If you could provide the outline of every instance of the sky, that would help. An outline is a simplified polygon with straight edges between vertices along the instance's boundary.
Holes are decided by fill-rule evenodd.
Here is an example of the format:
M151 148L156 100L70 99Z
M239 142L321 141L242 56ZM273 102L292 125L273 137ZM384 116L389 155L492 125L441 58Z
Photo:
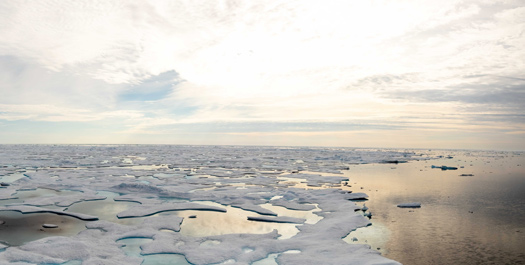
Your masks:
M111 0L37 1L0 1L0 144L174 144L316 146L525 150L525 2L521 0L430 0L310 1L306 0L266 1L115 1Z

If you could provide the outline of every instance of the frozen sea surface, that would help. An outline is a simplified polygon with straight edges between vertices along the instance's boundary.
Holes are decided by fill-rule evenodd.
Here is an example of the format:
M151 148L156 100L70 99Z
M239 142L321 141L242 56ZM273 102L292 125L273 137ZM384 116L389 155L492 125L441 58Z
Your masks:
M276 264L399 264L366 245L347 244L343 239L349 232L370 224L370 220L358 213L360 207L354 201L366 198L366 193L353 192L343 184L349 181L341 172L353 164L372 163L388 160L404 160L421 159L421 154L411 151L332 148L287 148L279 147L119 145L1 145L0 150L0 264Z
M356 184L350 172L370 166L388 166L389 170L428 160L428 171L461 174L463 169L445 171L429 168L438 155L429 151L334 148L300 148L278 147L125 145L0 145L0 264L276 264L399 264L362 240L347 242L351 231L376 231L380 238L395 232L385 225L372 224L383 208L373 205L374 191ZM403 211L426 209L427 201L419 197L410 196L390 202L395 209ZM421 202L421 209L401 209L396 204ZM362 202L367 199L368 210L364 212ZM44 228L44 224L56 224L57 228ZM372 220L364 216L373 211ZM456 166L440 162L436 165Z

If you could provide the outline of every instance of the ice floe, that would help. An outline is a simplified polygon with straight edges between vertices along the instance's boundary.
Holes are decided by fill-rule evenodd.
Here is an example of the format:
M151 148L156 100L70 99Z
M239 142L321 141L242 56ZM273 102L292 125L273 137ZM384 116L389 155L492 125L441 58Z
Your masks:
M49 236L17 246L0 245L0 264L60 264L70 262L80 264L139 264L155 255L174 255L182 255L190 264L250 264L272 257L280 264L398 264L365 245L351 245L341 240L352 231L370 224L369 220L356 211L364 209L354 203L369 198L365 193L349 192L348 179L338 175L352 164L421 159L416 152L409 151L341 148L207 146L184 146L40 145L1 145L0 160L0 182L10 184L0 187L0 215L6 211L16 211L26 215L41 213L70 216L85 221L85 229L72 236ZM213 234L193 234L187 231L198 230L197 225L210 225ZM139 239L133 254L126 252L123 241ZM41 223L51 232L63 228L60 223ZM235 230L224 220L235 220L236 224L245 226ZM88 211L87 204L101 207L100 211ZM128 223L116 219L137 221ZM103 212L113 214L107 217Z

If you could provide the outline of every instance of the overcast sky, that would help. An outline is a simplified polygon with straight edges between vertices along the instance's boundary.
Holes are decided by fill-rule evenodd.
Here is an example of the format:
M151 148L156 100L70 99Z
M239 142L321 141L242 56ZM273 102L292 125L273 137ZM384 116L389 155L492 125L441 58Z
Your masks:
M210 144L446 148L525 150L525 2L521 0L469 0L299 1L77 1L0 1L0 143L102 143Z

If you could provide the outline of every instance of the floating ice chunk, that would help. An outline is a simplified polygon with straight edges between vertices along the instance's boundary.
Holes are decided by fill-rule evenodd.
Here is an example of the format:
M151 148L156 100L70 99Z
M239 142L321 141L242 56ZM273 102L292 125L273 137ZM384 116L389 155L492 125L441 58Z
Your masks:
M366 205L367 204L363 204L362 211L365 212L369 209Z
M402 203L397 205L397 207L402 208L419 208L421 207L421 203L411 202L413 203Z
M458 175L461 176L475 176L472 174L460 174L462 175Z
M42 227L45 228L58 228L58 225L54 224L43 224Z
M444 165L442 166L436 166L432 165L431 168L439 168L443 170L456 170L459 168L455 167L451 167L445 166Z
M56 210L39 207L20 205L16 205L12 206L0 207L0 211L16 211L20 212L24 214L39 213L49 213L61 215L69 216L85 221L94 221L98 220L98 217L79 213L67 212Z
M247 217L248 220L253 221L265 222L282 223L292 223L301 224L305 222L307 220L302 218L286 217L285 216L279 217L272 217L264 216L260 216L258 217Z
M370 212L366 212L362 215L370 219L372 218L372 213Z
M117 215L118 218L128 218L150 216L159 213L163 212L172 211L193 210L202 211L206 211L227 212L224 208L217 207L204 205L196 203L186 202L181 203L169 203L158 205L144 205L136 206L132 208L118 214Z

